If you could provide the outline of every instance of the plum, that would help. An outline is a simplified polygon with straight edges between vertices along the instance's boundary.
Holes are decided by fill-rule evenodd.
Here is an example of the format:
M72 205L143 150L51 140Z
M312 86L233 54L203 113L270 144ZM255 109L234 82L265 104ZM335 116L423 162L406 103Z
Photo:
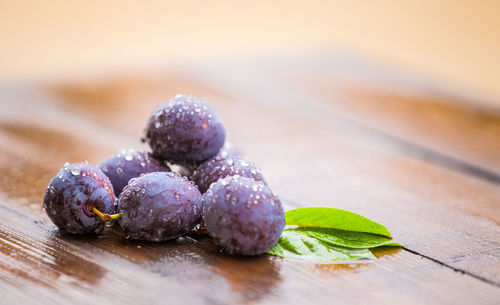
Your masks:
M222 246L228 253L244 255L256 255L264 253L271 248L275 246L285 225L284 210L279 199L263 182L240 176L231 176L219 180L211 185L207 192L203 196L203 219L207 230L216 244Z
M109 179L101 170L85 162L73 164L66 163L64 166L50 182L45 192L43 202L43 208L51 220L61 231L75 234L94 233L99 233L103 231L104 223L92 210L93 207L104 213L113 213L115 197L113 192L113 188Z
M200 221L202 209L201 194L196 186L186 178L172 172L155 172L131 179L128 185L123 189L118 202L118 210L121 215L119 222L124 231L133 239L153 241L162 241L176 238L187 233L195 227Z
M182 176L186 176L188 178L192 180L192 176L195 170L200 164L192 163L183 163L181 164L174 164L172 167L173 171L178 173ZM239 151L234 148L231 143L225 142L222 148L221 148L216 156L220 156L217 158L226 158L230 156L240 156L240 155Z
M111 156L105 160L98 166L110 180L113 186L115 195L117 198L128 183L130 179L134 178L146 173L164 171L168 172L170 169L165 163L155 159L150 153L144 151L133 149L129 149L125 150L122 150Z
M217 154L224 143L226 134L225 129L220 119L212 107L204 100L191 95L189 96L179 94L169 101L159 105L153 112L149 120L145 129L145 137L142 139L151 147L153 156L174 163L180 163L185 162L194 163L203 161Z
M255 164L242 157L219 154L214 157L204 162L196 168L191 176L191 178L199 188L202 193L205 193L212 183L213 183L224 177L237 175L245 177L252 178L257 181L264 181L264 178L259 168L255 166Z

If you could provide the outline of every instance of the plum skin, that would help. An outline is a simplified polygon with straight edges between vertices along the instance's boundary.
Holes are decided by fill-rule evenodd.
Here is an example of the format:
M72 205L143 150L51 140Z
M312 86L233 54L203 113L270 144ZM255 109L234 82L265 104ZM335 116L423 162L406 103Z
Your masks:
M224 177L238 175L244 177L251 178L257 181L262 181L265 183L264 178L259 168L253 163L244 158L229 154L219 154L199 165L193 172L191 178L199 188L202 193L205 193L211 184Z
M133 239L153 241L162 241L176 238L189 232L198 224L201 218L202 206L201 194L196 186L186 178L172 172L154 172L132 179L128 185L123 189L118 202L118 210L121 215L118 222L126 234Z
M176 172L182 176L185 176L193 181L193 174L196 169L200 164L194 163L184 163L182 164L176 164L172 166L172 171ZM216 156L211 158L227 158L232 156L237 157L241 156L239 151L233 147L232 143L226 142L219 151ZM203 190L206 191L206 189Z
M174 163L180 163L187 162L194 163L203 161L217 154L224 143L226 134L225 129L220 119L212 107L204 100L191 95L189 96L179 94L167 102L160 104L153 112L147 124L143 140L151 147L153 156Z
M79 163L71 164L67 163L50 182L44 194L43 207L51 221L63 232L75 234L96 233L101 233L104 228L104 222L94 213L89 210L89 205L93 206L102 212L110 214L114 213L114 204L115 198L111 183L105 174L98 168L86 163Z
M123 189L128 183L130 179L134 178L147 173L161 171L170 171L170 169L167 165L160 161L155 159L150 153L144 151L133 149L126 150L122 150L116 153L105 160L98 166L111 181L116 198L119 196Z
M203 220L208 231L216 244L221 246L228 252L232 254L249 255L259 255L274 247L279 240L285 224L284 210L279 199L263 182L240 176L230 176L213 183L203 197Z

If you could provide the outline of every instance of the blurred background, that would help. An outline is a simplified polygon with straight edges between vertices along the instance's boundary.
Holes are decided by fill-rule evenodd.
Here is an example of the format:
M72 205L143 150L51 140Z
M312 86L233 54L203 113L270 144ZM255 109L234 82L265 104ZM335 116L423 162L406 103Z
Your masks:
M112 75L126 72L159 70L210 61L223 63L227 60L243 59L248 57L327 54L331 52L346 54L399 69L408 70L429 78L482 94L493 104L500 101L500 49L500 1L466 1L460 0L416 1L412 0L398 1L247 1L65 1L61 0L19 1L1 0L0 8L0 83L18 83Z

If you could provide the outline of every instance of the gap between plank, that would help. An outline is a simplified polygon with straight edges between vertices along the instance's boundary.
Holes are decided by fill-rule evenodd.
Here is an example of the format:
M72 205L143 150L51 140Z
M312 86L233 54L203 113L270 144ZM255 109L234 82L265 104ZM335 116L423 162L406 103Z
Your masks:
M406 247L402 247L402 249L410 253L421 257L427 259L440 265L444 267L452 270L459 273L470 276L475 279L483 282L500 288L500 284L492 280L482 277L470 272L452 266L439 260L423 254L417 251L410 249ZM286 198L280 197L281 201L290 207L295 208L306 207L299 203L293 201Z
M500 288L500 283L498 283L492 280L482 277L470 272L454 267L439 260L428 256L414 250L412 250L406 247L401 248L408 252L421 257L427 259L440 265L446 268L448 268L456 272L464 274L483 282Z
M463 160L456 158L450 156L431 149L414 143L373 128L363 125L359 123L353 122L353 124L358 124L362 127L371 130L371 132L399 146L399 150L414 158L429 162L435 165L459 172L491 183L500 185L500 175L494 172L476 165L474 165Z
M343 125L355 132L363 133L368 139L373 138L384 141L396 150L410 157L431 163L431 164L470 176L498 185L500 185L500 174L482 167L437 151L427 147L410 141L381 130L349 117L325 107L312 103L305 105L301 99L297 103L302 105L301 112L291 111L285 107L277 106L282 111L286 111L290 114L297 116L298 115L304 119L318 123L327 125L335 130L338 130L338 124ZM332 122L333 119L338 122ZM318 119L324 117L323 119Z

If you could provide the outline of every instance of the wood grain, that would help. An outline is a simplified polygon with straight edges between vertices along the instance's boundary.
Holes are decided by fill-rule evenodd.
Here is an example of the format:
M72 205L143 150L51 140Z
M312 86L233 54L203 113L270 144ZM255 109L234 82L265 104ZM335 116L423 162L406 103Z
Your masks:
M396 90L388 90L359 86L332 80L330 84L322 84L320 88L315 87L305 90L314 91L324 96L323 105L330 110L339 112L351 119L355 119L373 128L435 151L441 152L450 157L462 160L496 173L500 172L500 140L500 112L490 111L469 105L458 104L451 98L445 95L431 94L424 92L420 94L410 94Z
M423 302L438 302L444 304L475 302L494 304L500 295L498 288L458 273L403 250L388 250L377 253L380 259L372 263L338 264L315 264L284 260L269 255L250 259L222 255L207 237L186 238L180 241L157 244L127 241L119 232L109 231L101 238L61 236L49 221L19 213L1 204L0 257L3 289L8 293L3 297L7 302L16 300L25 303L40 303L39 296L44 296L43 303L60 304L68 303L85 304L97 302L128 304L156 303L162 300L177 302L232 304L237 303L252 304L257 302L264 304L280 303L295 304L307 302L319 303L334 299L339 302L359 304L386 302L396 302L404 304L419 304ZM451 289L458 289L459 293L446 293Z
M194 68L182 74L126 77L97 82L59 84L46 88L23 90L2 87L0 122L0 178L0 288L5 292L5 302L37 303L43 295L43 303L118 303L122 304L172 302L246 304L347 302L357 304L399 303L406 304L438 303L443 304L495 304L500 296L500 210L500 187L495 183L418 157L371 132L361 131L358 126L311 104L304 104L302 88L288 87L291 92L284 93L287 76L272 83L252 78L252 69L247 70L247 77L228 77L227 72L218 70L217 78L201 68ZM247 259L223 255L206 236L193 236L176 241L157 244L128 241L115 226L99 237L74 237L61 235L40 209L41 197L48 181L66 161L74 162L84 160L96 163L120 148L141 147L138 138L153 106L179 92L198 94L207 98L221 116L229 133L229 140L261 166L271 187L285 199L287 209L299 205L333 206L354 211L386 224L397 240L405 243L407 250L385 250L378 252L378 261L349 264L314 264L285 260L269 256ZM403 125L398 136L410 136ZM474 154L465 151L461 156L465 159ZM418 144L427 147L428 138ZM476 128L471 120L464 125ZM417 108L425 114L426 108Z
M464 166L479 168L494 178L490 179L500 183L500 111L500 107L495 107L483 96L466 91L459 86L443 84L402 71L390 70L372 63L355 60L347 56L318 56L317 58L303 57L296 57L264 61L259 64L237 63L230 65L217 66L208 64L197 71L191 71L188 75L198 81L206 81L223 92L238 91L239 96L249 97L256 102L282 106L284 111L297 113L304 117L316 117L316 119L335 120L338 128L347 128L361 132L369 137L394 144L395 148L406 149L406 153L420 154L430 162L432 157L441 158L438 162L445 163L442 159L455 159Z

